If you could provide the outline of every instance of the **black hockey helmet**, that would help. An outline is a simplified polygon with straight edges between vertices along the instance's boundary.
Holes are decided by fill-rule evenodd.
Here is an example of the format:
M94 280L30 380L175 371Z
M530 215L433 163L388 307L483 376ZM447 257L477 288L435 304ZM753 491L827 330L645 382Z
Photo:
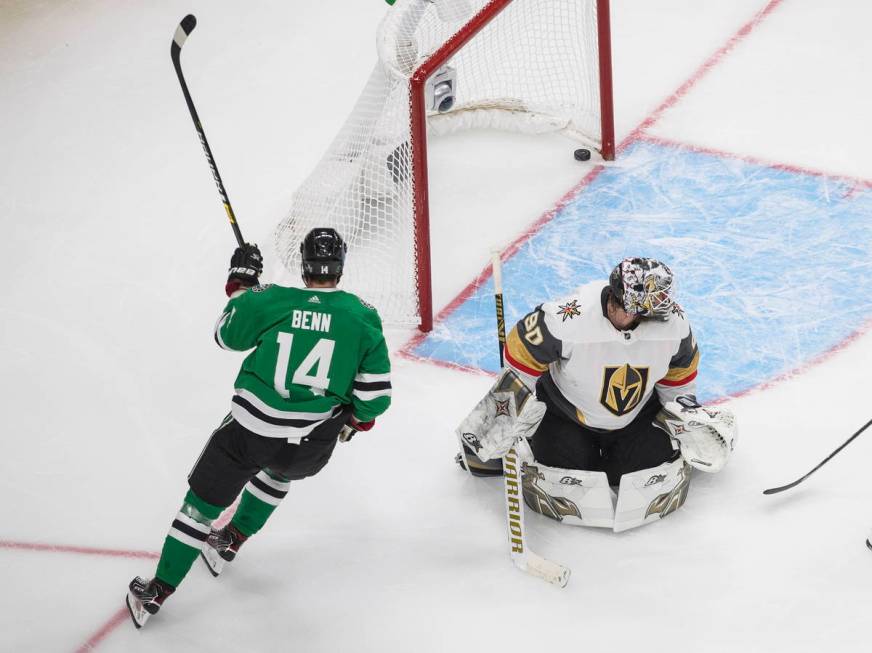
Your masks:
M337 231L332 228L313 228L305 237L300 245L302 274L303 278L319 278L323 277L339 279L343 272L345 258L347 246Z

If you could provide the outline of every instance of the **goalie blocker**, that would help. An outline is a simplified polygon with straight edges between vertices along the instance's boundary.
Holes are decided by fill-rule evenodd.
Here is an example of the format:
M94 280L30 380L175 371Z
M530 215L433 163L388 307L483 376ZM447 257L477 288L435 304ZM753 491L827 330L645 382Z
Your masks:
M530 401L531 408L524 416L525 423L535 419L536 424L541 418L540 408L534 406L540 402L532 401L532 392L513 370L506 369L498 378L494 385L476 405L455 431L462 451L454 458L461 467L475 476L499 476L503 474L502 458L515 442L518 418Z

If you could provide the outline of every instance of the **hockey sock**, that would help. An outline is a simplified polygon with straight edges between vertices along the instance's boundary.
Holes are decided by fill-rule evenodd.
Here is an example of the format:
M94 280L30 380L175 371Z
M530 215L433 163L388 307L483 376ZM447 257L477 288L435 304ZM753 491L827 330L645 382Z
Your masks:
M280 475L263 470L250 480L243 489L239 505L230 523L247 537L251 536L261 529L275 509L286 495L291 482Z
M162 581L176 587L180 584L197 558L204 542L209 534L212 521L218 517L223 508L208 503L198 497L193 491L189 490L185 497L183 505L173 521L162 550L156 573L156 577Z

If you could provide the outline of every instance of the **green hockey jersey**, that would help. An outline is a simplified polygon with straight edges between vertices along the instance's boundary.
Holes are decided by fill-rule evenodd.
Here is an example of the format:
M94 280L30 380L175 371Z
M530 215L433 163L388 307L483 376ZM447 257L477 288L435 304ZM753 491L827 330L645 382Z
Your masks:
M252 350L244 361L236 380L230 413L243 427L262 436L286 438L296 443L325 420L339 413L344 405L351 405L355 419L364 422L374 419L389 407L391 399L390 362L380 319L375 309L353 294L336 289L304 289L270 285L254 287L231 299L216 324L215 339L222 348L235 351Z

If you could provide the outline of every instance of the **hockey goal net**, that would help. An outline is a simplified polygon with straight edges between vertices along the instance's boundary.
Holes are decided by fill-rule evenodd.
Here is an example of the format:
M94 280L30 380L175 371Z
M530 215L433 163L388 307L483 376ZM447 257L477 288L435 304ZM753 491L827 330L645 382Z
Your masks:
M380 24L377 35L377 63L351 114L315 169L293 195L291 209L275 231L277 250L288 271L299 271L299 242L313 226L335 227L349 245L343 287L374 303L387 323L417 325L426 332L432 328L432 312L427 171L427 136L471 128L492 128L529 133L561 132L599 151L604 160L614 157L608 0L397 0Z

